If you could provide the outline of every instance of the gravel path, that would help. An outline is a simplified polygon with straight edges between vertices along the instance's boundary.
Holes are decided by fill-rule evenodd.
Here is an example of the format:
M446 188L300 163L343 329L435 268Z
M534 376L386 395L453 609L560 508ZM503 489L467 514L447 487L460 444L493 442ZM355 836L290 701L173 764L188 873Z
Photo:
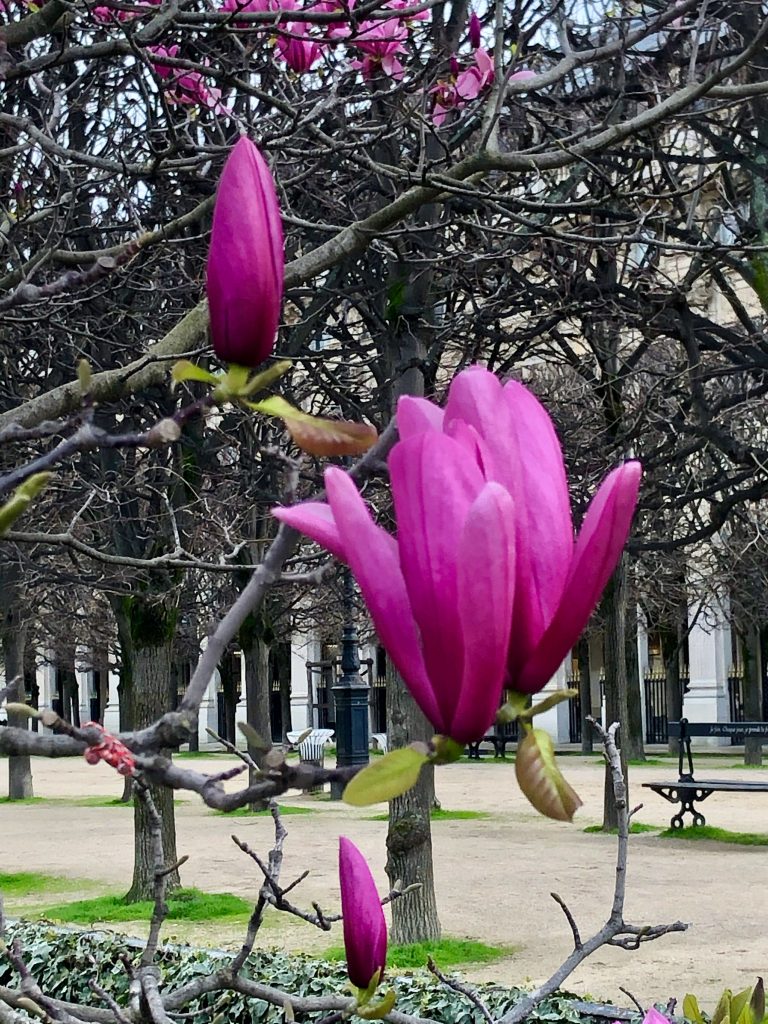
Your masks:
M610 837L583 833L583 827L601 820L603 771L596 757L569 756L560 763L585 803L572 826L538 818L518 792L511 763L456 764L438 770L438 796L446 810L482 810L491 816L482 820L436 821L433 827L438 900L444 934L515 946L514 955L495 964L465 969L470 978L516 984L541 982L571 950L570 929L549 894L557 891L574 912L584 936L600 926L610 906L616 842ZM664 839L645 833L631 838L626 918L635 924L685 920L692 926L686 934L673 935L630 952L614 949L600 950L571 977L569 990L628 1003L619 986L625 986L644 1002L695 992L710 1011L722 987L745 988L768 968L768 848ZM35 792L51 802L0 806L0 857L4 870L28 870L88 879L116 892L128 888L133 854L131 809L74 805L76 798L118 796L122 781L103 764L92 768L79 760L34 760ZM289 833L284 870L286 880L310 867L312 873L296 893L307 907L315 899L326 909L338 907L336 847L338 834L350 835L367 855L383 892L386 822L370 819L384 808L360 810L306 796L290 796L285 802L311 807L317 813L284 817ZM260 880L229 838L233 832L266 853L271 831L268 818L225 818L182 794L177 806L178 850L191 856L183 871L183 883L211 891L229 891L252 898ZM705 805L708 823L736 831L768 832L768 794L714 794ZM342 940L280 917L265 931L265 943L289 949L318 950ZM656 824L668 823L670 808L656 795L638 788L641 781L672 778L673 768L651 766L631 769L632 801L646 803L635 820ZM701 775L753 779L756 773L719 758L715 765L704 760ZM196 938L218 944L237 944L240 931L230 927L195 927ZM186 764L202 771L222 769L227 758L187 760ZM7 762L0 761L0 792L7 792ZM37 906L56 902L48 895L29 898ZM193 938L189 930L174 929L179 936Z

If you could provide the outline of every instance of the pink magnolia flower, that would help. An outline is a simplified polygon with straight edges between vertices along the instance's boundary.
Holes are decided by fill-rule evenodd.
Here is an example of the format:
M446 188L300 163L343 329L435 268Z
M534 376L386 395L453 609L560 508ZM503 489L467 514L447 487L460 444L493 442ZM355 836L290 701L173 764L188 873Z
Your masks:
M563 457L550 417L531 392L515 381L503 386L489 371L476 367L459 374L452 383L445 412L429 401L403 397L398 404L399 443L393 448L389 462L397 530L396 540L374 523L351 479L338 468L325 470L328 504L311 503L273 510L276 517L309 535L351 566L381 640L425 715L438 731L461 743L479 738L493 722L503 686L528 694L543 689L579 637L618 559L629 532L639 487L640 465L630 461L608 475L590 505L575 546Z
M452 56L451 65L451 80L439 82L431 91L436 95L432 115L433 122L439 127L442 125L449 110L462 108L470 101L478 97L494 80L494 67L492 58L484 49L478 48L474 55L475 64L459 72L457 61Z
M147 51L153 55L152 66L156 74L167 83L166 90L170 102L185 105L198 105L214 110L218 113L229 113L228 109L220 104L221 90L207 86L202 75L198 72L174 67L163 63L162 57L177 58L181 49L177 44L166 48L165 46L147 46Z
M231 13L264 13L268 11L273 11L279 9L276 0L223 0L220 10ZM257 26L241 21L234 21L238 27L250 27L254 28Z
M370 869L362 854L353 842L342 835L339 839L339 870L344 940L349 978L353 985L366 990L378 970L380 979L384 974L387 946L387 929L381 904Z
M372 78L379 70L398 81L403 75L403 66L397 58L397 54L407 53L404 44L408 34L407 27L396 18L382 21L363 23L361 30L351 41L354 46L366 55L363 59L353 61L351 66L361 70L365 78Z
M470 16L468 24L468 36L470 44L474 49L478 49L481 44L481 23L479 18L475 12L473 11Z
M352 480L340 468L327 468L324 478L329 504L311 503L273 510L278 518L309 535L349 564L358 582L380 638L419 706L438 732L462 743L480 738L493 721L499 703L506 667L514 598L514 509L508 493L497 483L486 481L478 464L457 440L436 429L416 433L397 444L388 457L397 526L397 539L375 524Z
M249 139L242 137L232 150L221 175L214 213L207 269L207 291L213 347L220 360L254 368L272 353L280 315L284 275L283 237L279 206L272 176L260 152Z
M412 14L406 13L408 9L418 6L419 0L388 0L385 6L390 9L399 12L398 17L407 21L414 21L429 20L430 16L430 10L424 10Z
M493 374L478 366L458 374L451 386L444 414L428 401L405 397L398 404L398 425L401 438L407 439L427 433L442 431L462 445L468 458L476 460L486 479L503 485L514 506L516 560L514 607L505 685L522 693L535 693L545 686L580 636L621 554L629 532L636 504L642 469L637 461L630 461L608 473L589 506L575 544L563 455L550 417L531 391L513 380L503 386Z
M276 46L280 54L290 68L299 75L311 69L322 53L322 45L308 38L297 38L301 36L306 36L308 28L307 23L301 22L287 24L286 30L292 34L288 36L278 35Z

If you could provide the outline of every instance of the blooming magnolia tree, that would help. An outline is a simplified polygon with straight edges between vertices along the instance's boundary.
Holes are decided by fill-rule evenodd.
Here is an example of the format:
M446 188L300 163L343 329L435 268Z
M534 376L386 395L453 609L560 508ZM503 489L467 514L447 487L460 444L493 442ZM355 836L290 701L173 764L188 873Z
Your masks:
M764 352L756 321L717 266L723 259L766 307L763 226L741 210L763 208L751 148L765 82L767 20L761 4L739 12L690 0L671 5L495 4L375 2L73 3L51 0L39 8L7 2L1 63L10 99L0 118L4 135L6 380L0 435L7 445L0 527L9 544L2 564L8 724L0 739L18 778L30 753L103 761L135 781L139 838L135 892L153 892L157 914L136 976L141 1006L111 1013L162 1022L198 991L160 991L154 962L167 885L176 867L170 792L185 787L223 811L330 780L346 783L349 801L397 800L501 717L521 719L518 782L535 807L554 817L570 819L578 803L528 705L579 636L621 556L638 498L640 453L649 469L645 515L677 514L674 542L701 540L722 524L733 502L760 496L766 485L761 445L730 412L743 398L764 395ZM352 568L383 644L430 727L426 742L398 749L361 773L292 765L273 749L246 758L250 781L234 791L166 756L196 733L197 713L212 674L231 642L253 633L270 587L318 583L327 569L311 552L293 576L286 565L300 550L300 530ZM58 544L124 575L102 576L131 675L133 720L119 737L42 712L51 733L31 733L23 693L24 552ZM312 1002L249 984L241 972L267 905L294 912L280 879L283 830L276 813L276 838L242 955L213 984L305 1012L378 1016L409 1024L382 983L386 943L379 893L351 839L340 846L340 884L352 995ZM574 952L541 988L504 1015L502 1024L516 1024L586 956L607 942L632 948L682 925L631 926L622 917L628 830L626 789L612 730L602 732L619 826L616 886L605 926L585 942L574 925ZM247 572L216 622L176 711L165 700L184 572ZM560 441L546 408L516 377L523 361L558 368L573 411L606 443L575 459L579 513L574 517ZM20 988L0 993L0 1021L13 1024L26 999L55 1019L93 1019L39 990L18 943L9 947ZM716 278L738 318L736 329L694 313L687 292L705 272ZM358 488L381 476L390 481L395 527L374 518ZM699 203L714 162L728 209ZM309 495L325 458L358 458L350 468L327 468L324 494ZM705 524L696 503L713 490L726 495ZM53 534L26 529L36 518L64 525ZM393 888L386 901L416 898Z

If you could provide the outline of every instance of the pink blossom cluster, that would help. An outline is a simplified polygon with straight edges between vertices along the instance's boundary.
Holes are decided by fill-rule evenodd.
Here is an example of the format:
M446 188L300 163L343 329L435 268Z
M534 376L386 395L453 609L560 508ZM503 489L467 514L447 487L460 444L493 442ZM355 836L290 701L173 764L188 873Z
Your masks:
M219 113L229 113L228 109L220 103L221 90L207 86L202 75L198 72L171 66L163 62L163 58L177 59L181 48L177 45L166 47L158 45L147 47L153 69L158 76L164 81L166 92L170 102L185 105L199 105Z
M320 38L310 37L308 22L289 20L279 26L276 45L278 55L293 72L302 74L311 70L327 49L343 42L361 55L351 62L351 67L360 70L367 79L379 73L398 79L402 77L403 68L397 56L405 53L409 32L408 23L413 20L426 20L430 14L426 11L404 15L400 13L416 5L417 0L390 0L385 6L395 12L391 18L362 21L353 33L346 16L343 21L326 23L318 27ZM349 0L342 5L341 0L317 0L304 4L299 0L223 0L222 9L234 13L259 13L271 11L291 12L300 10L316 13L337 13L346 15L355 5L355 0ZM240 28L248 23L239 22Z

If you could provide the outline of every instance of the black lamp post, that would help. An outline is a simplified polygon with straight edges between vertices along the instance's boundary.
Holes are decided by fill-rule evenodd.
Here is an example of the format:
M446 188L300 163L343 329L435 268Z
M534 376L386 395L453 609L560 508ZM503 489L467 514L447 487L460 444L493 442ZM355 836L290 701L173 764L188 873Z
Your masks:
M369 688L361 677L357 633L354 608L354 580L349 569L345 567L343 604L344 612L344 624L342 636L341 676L333 689L336 714L336 758L338 767L362 765L369 763ZM344 783L333 781L331 785L331 800L341 799Z

